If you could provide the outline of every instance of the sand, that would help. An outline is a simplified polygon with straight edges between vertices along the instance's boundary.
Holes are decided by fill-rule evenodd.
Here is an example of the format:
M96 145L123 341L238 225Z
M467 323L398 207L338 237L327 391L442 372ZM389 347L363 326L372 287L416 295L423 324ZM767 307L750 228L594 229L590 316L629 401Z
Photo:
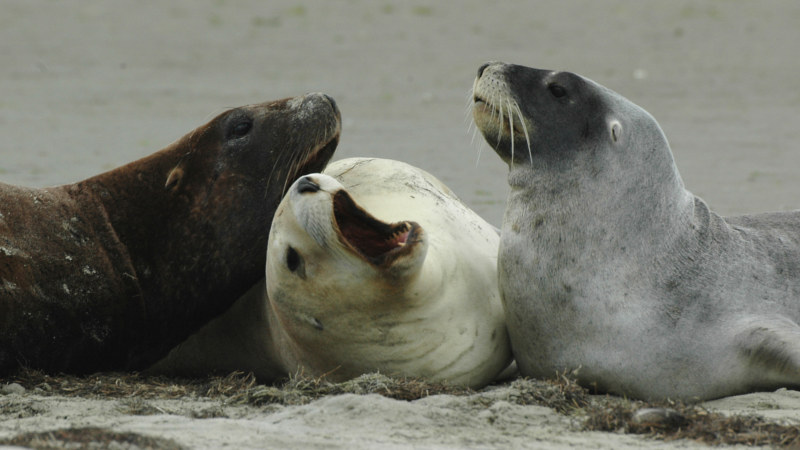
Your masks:
M298 379L278 388L254 384L252 379L240 375L189 383L159 377L155 379L121 374L105 374L86 377L19 377L20 383L3 384L0 388L0 448L5 440L35 434L37 438L13 442L47 448L69 448L79 439L101 448L292 448L698 448L725 436L724 442L744 442L739 439L758 435L763 443L769 436L764 423L739 430L733 422L717 427L707 420L726 421L733 415L760 416L783 427L771 436L787 436L796 445L800 444L800 433L795 429L800 422L800 392L784 390L732 397L692 407L675 406L677 413L687 420L679 426L692 438L676 439L676 427L644 428L645 435L624 434L636 430L618 411L636 412L650 406L610 396L589 395L570 382L511 380L469 394L413 382L394 381L378 374L368 374L351 383L334 385ZM610 430L614 432L584 431L588 429ZM589 427L591 419L602 426Z
M610 423L620 417L610 411L622 409L634 412L648 406L613 397L586 394L573 383L513 380L466 394L448 390L439 395L438 387L396 382L377 374L368 374L351 383L336 385L302 381L276 388L253 384L240 375L211 381L207 390L196 384L191 388L169 380L110 374L78 378L45 377L44 382L21 378L27 389L17 384L6 384L0 390L5 393L0 404L0 441L35 432L40 440L23 442L30 445L49 438L53 448L67 448L78 439L91 439L94 443L123 444L130 448L260 448L682 448L699 448L701 439L728 434L736 425L717 427L705 425L702 433L689 434L694 438L675 440L674 431L639 435L622 433L633 429L629 423L606 428L615 432L585 431L591 416ZM726 421L726 416L713 416L717 409L727 415L742 414L767 416L771 422L794 426L799 424L800 392L783 390L772 393L760 393L728 398L688 409L675 406L684 416L698 422L710 416ZM758 434L766 439L763 427L751 426L737 435ZM800 444L800 434L784 426L782 434L790 433L795 445ZM689 430L692 425L686 422L681 428Z
M794 1L553 1L456 2L325 0L299 2L228 0L154 2L17 0L0 5L0 181L39 187L75 181L156 151L228 107L320 90L336 97L343 114L343 137L336 157L373 156L400 159L432 172L491 223L501 223L506 192L505 166L469 127L468 96L477 67L487 59L579 72L619 92L650 111L665 129L687 187L723 215L800 208L800 145L800 84L797 45L800 40L800 4ZM517 406L498 400L486 408L481 396L501 396L505 388L473 397L435 397L408 403L376 396L332 396L307 405L258 410L237 407L225 418L193 419L188 411L219 407L212 400L186 399L156 404L167 413L134 417L119 411L119 400L43 398L32 392L2 396L0 402L17 404L24 418L2 415L0 438L22 431L93 425L169 438L193 448L337 448L525 448L662 446L635 436L575 431L565 418L543 407ZM795 390L730 398L708 404L710 408L799 420L800 401ZM666 446L692 446L684 441Z

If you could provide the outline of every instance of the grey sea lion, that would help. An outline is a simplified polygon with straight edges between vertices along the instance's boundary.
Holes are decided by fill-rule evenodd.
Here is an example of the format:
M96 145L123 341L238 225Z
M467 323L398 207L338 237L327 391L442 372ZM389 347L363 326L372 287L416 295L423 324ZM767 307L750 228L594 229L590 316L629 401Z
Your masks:
M334 100L320 93L231 109L155 154L110 171L73 184L40 189L0 185L0 374L22 366L50 371L84 373L101 370L143 369L165 355L169 350L229 306L262 278L266 236L274 211L288 186L301 174L322 170L338 145L341 117Z
M474 86L474 120L489 144L508 165L510 190L502 230L498 264L499 282L515 358L523 376L549 376L565 370L578 369L579 382L599 390L646 399L707 399L757 390L800 384L800 211L722 218L684 188L666 138L656 121L646 111L614 92L578 75L493 62L480 67Z
M228 312L171 352L167 358L154 367L154 371L195 375L217 371L248 370L267 381L296 372L342 381L375 370L389 375L417 377L478 388L492 381L510 362L510 349L496 281L496 258L499 239L496 230L465 206L447 187L427 172L398 161L369 158L353 158L332 163L323 174L308 174L295 182L279 206L270 229L266 269L266 284L255 288Z

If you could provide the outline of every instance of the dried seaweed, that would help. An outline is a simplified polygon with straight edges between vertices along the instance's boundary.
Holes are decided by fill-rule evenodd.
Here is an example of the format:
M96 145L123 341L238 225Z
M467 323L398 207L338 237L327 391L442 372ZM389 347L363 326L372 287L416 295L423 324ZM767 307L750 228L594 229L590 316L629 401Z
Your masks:
M40 395L54 395L71 397L128 399L120 403L132 414L159 414L145 399L208 398L220 400L221 404L260 407L274 404L283 405L307 404L322 397L343 394L376 394L399 400L411 401L434 395L475 395L477 407L490 407L495 399L469 389L411 378L393 378L378 374L367 374L350 381L338 383L297 374L276 385L259 384L252 374L235 372L227 376L196 379L183 379L127 373L104 373L81 377L68 375L55 376L28 370L6 379L0 379L0 384L17 383L30 392ZM728 416L708 411L699 406L673 402L650 403L611 396L592 395L567 373L550 380L517 379L507 384L509 395L505 400L516 404L545 406L576 419L584 430L638 434L661 440L688 439L713 445L730 444L784 446L800 446L800 427L772 422L758 416ZM202 413L199 417L215 417L223 415L220 409L213 409Z
M25 433L9 439L0 439L0 445L24 446L41 450L81 448L90 449L124 448L135 449L182 450L186 448L169 439L146 436L134 433L120 433L100 428L72 428L68 429L39 432Z

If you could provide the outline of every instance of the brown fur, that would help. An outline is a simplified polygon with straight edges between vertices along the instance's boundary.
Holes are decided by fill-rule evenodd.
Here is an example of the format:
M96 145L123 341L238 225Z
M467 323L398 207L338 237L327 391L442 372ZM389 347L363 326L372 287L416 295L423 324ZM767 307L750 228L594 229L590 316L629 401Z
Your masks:
M0 185L0 373L12 371L20 366L77 373L114 369L140 369L146 367L230 305L262 277L270 222L285 189L301 174L322 170L332 155L339 137L340 119L334 101L317 93L302 98L283 100L233 109L224 113L155 154L75 184L42 189ZM253 126L243 133L249 120Z

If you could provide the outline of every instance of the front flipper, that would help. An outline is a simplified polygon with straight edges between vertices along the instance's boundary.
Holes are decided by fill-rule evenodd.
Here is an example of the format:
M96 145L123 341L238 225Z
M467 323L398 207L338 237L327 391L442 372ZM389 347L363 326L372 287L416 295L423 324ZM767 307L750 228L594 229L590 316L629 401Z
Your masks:
M766 371L763 381L767 382L781 380L795 386L800 386L800 326L792 320L782 317L761 317L748 320L743 330L736 335L735 342L742 355L754 366Z

